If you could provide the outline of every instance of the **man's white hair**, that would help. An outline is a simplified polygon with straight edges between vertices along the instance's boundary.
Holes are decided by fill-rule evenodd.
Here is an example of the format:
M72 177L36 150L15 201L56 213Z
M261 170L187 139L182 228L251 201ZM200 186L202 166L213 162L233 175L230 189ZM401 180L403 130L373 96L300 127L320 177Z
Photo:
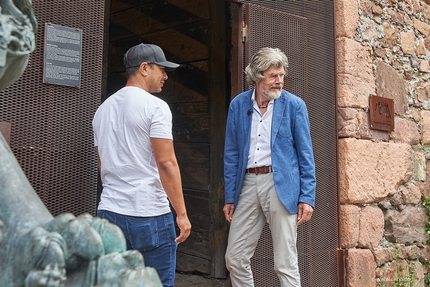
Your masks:
M256 82L264 78L263 73L265 71L272 66L280 67L284 67L285 72L287 72L288 64L288 57L278 48L274 48L266 47L262 48L252 56L251 61L245 69L245 74L247 82L254 87Z

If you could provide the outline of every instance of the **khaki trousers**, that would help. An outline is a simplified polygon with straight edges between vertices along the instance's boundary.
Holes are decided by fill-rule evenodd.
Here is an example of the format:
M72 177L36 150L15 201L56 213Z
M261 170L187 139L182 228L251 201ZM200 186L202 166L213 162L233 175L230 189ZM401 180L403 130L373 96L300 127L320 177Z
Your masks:
M254 286L252 271L250 265L250 260L253 255L262 231L266 222L268 222L271 230L274 254L274 269L279 278L282 287L301 287L296 244L297 242L297 214L290 214L278 199L274 185L273 176L272 172L267 174L246 174L236 210L233 215L229 233L228 242L225 258L227 267L230 273L231 282L233 287L250 287Z

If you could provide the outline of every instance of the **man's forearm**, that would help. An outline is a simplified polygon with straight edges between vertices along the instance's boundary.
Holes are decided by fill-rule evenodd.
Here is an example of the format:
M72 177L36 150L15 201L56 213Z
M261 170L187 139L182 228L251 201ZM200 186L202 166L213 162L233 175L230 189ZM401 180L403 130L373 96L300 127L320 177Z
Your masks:
M186 210L182 188L182 184L180 174L179 166L174 162L170 162L162 164L158 167L159 169L160 179L164 189L175 211L178 216L183 216L187 214Z

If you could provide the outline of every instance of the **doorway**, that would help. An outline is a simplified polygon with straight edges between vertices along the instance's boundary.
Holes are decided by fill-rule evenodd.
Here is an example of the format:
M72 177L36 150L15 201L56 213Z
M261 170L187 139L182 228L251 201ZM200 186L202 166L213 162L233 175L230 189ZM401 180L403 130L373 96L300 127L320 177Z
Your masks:
M339 270L336 255L338 239L337 146L334 44L334 2L325 0L293 1L243 1L177 0L161 1L111 0L109 11L109 39L107 58L107 75L106 98L124 85L126 78L121 58L128 48L140 42L156 44L163 48L167 59L181 64L180 68L170 74L163 91L158 96L169 104L174 118L173 128L175 148L181 170L185 200L193 227L191 235L178 249L178 271L203 273L213 277L224 278L228 275L225 269L224 255L228 230L222 211L224 203L223 192L223 147L226 113L230 99L246 88L243 81L243 70L250 55L264 45L275 45L286 51L290 61L290 70L286 88L304 99L308 106L317 170L317 193L316 208L312 221L299 228L300 267L302 275L302 286L337 286ZM278 286L272 264L270 231L266 227L252 262L257 286Z
M106 94L103 100L125 84L125 73L122 61L124 53L132 46L139 43L154 43L163 49L167 59L181 65L178 69L170 73L162 91L158 96L169 104L173 117L173 135L176 154L180 168L185 199L189 217L193 227L190 237L178 247L177 270L185 272L197 272L219 278L227 277L224 260L227 226L222 211L223 203L223 147L227 105L229 99L227 45L227 3L223 1L195 0L187 1L180 0L158 1L111 0L108 21L109 28L107 62L107 81Z

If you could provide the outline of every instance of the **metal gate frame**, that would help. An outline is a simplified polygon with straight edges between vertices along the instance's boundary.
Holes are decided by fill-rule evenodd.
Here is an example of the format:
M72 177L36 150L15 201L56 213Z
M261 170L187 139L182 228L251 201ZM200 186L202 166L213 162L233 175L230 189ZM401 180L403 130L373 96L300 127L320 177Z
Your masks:
M246 88L242 71L249 61L249 57L261 47L275 45L286 53L290 63L289 75L286 80L286 89L303 98L308 106L316 166L317 182L316 208L311 221L298 228L298 238L299 264L302 280L302 285L311 287L342 286L341 278L343 273L342 260L338 262L339 238L339 203L337 175L337 137L335 65L334 0L285 1L237 0L232 2L238 4L238 10L232 18L232 86L232 98ZM266 224L251 262L256 286L279 286L279 281L273 269L273 249L269 227ZM297 42L302 42L307 46L298 50ZM284 27L286 21L292 20L291 27ZM307 67L293 67L302 64ZM287 47L292 43L297 47ZM276 19L282 19L280 24ZM233 72L237 67L237 73Z

